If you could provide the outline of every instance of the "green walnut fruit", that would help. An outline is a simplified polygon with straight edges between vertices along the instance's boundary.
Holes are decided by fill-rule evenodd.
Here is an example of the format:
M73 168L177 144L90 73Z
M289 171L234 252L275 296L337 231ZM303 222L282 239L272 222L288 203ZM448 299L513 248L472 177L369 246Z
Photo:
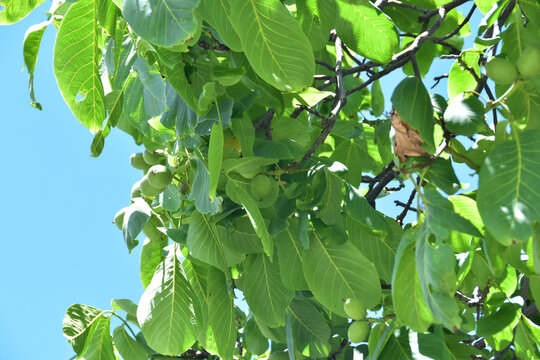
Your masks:
M355 320L359 320L364 319L367 315L367 310L365 306L357 299L355 298L351 298L353 299L347 299L344 303L344 310L348 317Z
M354 322L350 324L348 331L348 339L353 343L357 343L365 341L367 338L370 330L370 326L367 322L363 321L354 321Z
M143 157L143 153L135 153L130 156L130 162L133 167L140 170L147 171L149 167L149 165L145 162Z
M166 166L160 165L153 165L148 171L146 175L150 184L156 188L164 188L171 183L172 179L172 173Z
M271 353L268 359L271 360L288 360L289 358L289 356L287 352L283 351L276 351Z
M114 222L119 229L122 230L123 228L123 221L126 208L123 208L116 213L114 218Z
M251 184L251 191L255 198L262 198L266 196L270 193L272 185L272 180L270 177L263 175L259 174L252 179Z
M522 77L526 78L540 74L540 46L530 46L524 50L516 62L517 68Z
M506 59L502 58L495 57L487 63L485 67L488 77L492 79L496 84L511 84L516 80L518 75L516 67L512 62Z
M144 150L146 151L142 154L144 161L150 166L159 164L163 161L165 156L164 157L163 151L159 150L153 152L148 150Z
M276 180L270 177L261 174L254 177L251 182L251 192L255 199L259 208L265 208L273 205L276 201L279 196L279 186Z
M140 185L140 181L137 181L133 186L131 192L131 197L132 201L134 199L142 196L141 191Z
M143 196L156 196L160 194L164 189L165 188L157 188L151 185L151 184L148 179L147 175L146 175L141 179L140 184L140 190Z

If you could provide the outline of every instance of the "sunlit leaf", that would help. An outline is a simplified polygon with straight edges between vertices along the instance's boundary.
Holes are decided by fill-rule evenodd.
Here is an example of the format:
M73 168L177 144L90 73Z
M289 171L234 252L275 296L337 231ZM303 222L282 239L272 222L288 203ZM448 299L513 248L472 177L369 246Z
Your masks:
M284 91L300 91L310 86L313 79L315 64L311 47L309 40L304 34L299 24L279 0L230 0L231 12L231 21L240 39L244 51L252 67L262 79L278 89Z
M54 71L62 96L73 112L76 118L94 134L99 130L106 116L105 107L104 92L100 77L99 66L101 58L101 51L99 47L98 29L96 15L96 2L92 0L82 0L72 5L66 14L58 31L54 51Z
M196 296L175 253L172 251L160 264L151 282L140 299L137 315L138 321L149 346L159 352L166 355L177 355L183 353L194 343L199 330L199 322L201 310L200 300Z

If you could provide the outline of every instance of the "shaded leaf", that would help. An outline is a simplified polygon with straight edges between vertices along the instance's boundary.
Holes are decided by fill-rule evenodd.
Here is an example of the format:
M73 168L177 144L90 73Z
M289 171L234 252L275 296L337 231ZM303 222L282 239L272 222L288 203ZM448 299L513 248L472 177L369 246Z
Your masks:
M329 309L339 315L346 317L343 307L343 301L348 298L358 298L368 309L379 303L381 293L381 289L378 274L373 264L355 247L349 242L339 245L331 244L325 245L316 232L310 232L310 245L302 255L304 275L308 284L316 299Z
M268 256L273 256L274 248L274 242L268 231L267 227L256 202L251 195L246 185L242 184L231 179L227 182L226 191L231 200L243 206L245 209L253 226L263 245L264 251Z
M392 95L391 100L395 109L399 114L402 120L419 133L420 137L425 143L423 149L429 152L434 152L435 145L433 136L434 128L433 109L430 97L421 80L415 77L408 77L399 83Z
M223 272L211 266L208 271L207 288L208 294L207 298L208 304L209 321L213 333L216 334L215 339L219 355L223 359L232 359L236 344L237 332L233 299L229 292L226 278Z
M113 332L113 339L114 345L120 354L124 359L137 360L147 360L149 355L144 347L137 342L136 340L129 336L123 325L122 325L115 328Z
M402 322L418 333L426 332L429 326L433 321L431 313L426 304L423 295L416 268L415 251L414 252L415 237L406 234L400 244L397 252L395 265L392 278L392 294L393 302L397 318Z
M225 271L226 266L224 250L215 225L207 216L196 211L194 211L191 216L187 238L187 246L192 256L206 263L217 267Z
M295 347L304 355L313 358L327 357L331 349L329 341L330 339L330 329L323 315L308 301L293 300L288 308L290 314L291 320L292 335L294 339Z
M284 286L280 278L279 269L277 262L271 262L269 258L265 255L253 254L249 256L244 264L245 273L244 286L243 290L248 304L253 313L256 315L258 320L271 327L277 327L285 324L286 313L286 309L293 297L294 291Z

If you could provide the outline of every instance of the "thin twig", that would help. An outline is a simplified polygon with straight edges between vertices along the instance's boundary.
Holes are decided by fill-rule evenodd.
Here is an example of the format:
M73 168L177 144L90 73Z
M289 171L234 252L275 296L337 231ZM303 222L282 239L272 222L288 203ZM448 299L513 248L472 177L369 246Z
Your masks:
M447 40L455 35L469 22L473 14L477 7L474 3L465 19L458 25L458 27L448 34L444 36L439 37L435 37L430 40L434 42Z
M290 164L287 169L293 168L297 166L310 158L319 146L323 143L334 127L338 114L345 105L347 100L344 85L342 64L343 60L342 42L340 38L336 35L334 29L331 36L335 36L336 60L336 66L335 70L336 76L336 96L334 99L334 103L332 108L330 117L326 117L321 123L323 127L320 134L305 154L300 161L296 161Z
M418 213L418 209L413 208L411 207L415 197L416 193L416 189L413 189L406 204L405 205L403 210L398 216L396 219L401 226L403 223L403 221L409 210L413 211ZM396 202L397 205L401 205L399 204Z

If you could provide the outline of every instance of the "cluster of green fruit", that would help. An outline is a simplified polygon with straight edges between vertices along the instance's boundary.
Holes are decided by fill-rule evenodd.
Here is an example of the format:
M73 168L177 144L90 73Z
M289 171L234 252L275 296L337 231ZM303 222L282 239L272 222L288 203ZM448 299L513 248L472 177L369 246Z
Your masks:
M540 46L530 46L523 51L515 64L509 60L501 57L495 57L486 64L486 74L497 84L510 84L517 80L518 76L523 79L527 79L533 76L540 74Z
M354 320L350 325L348 331L348 337L351 342L356 343L365 341L367 339L369 332L371 328L369 323L365 319L367 315L367 310L365 306L357 299L347 299L344 303L344 310L348 317Z
M272 206L276 201L279 195L279 186L277 182L274 178L261 174L254 177L251 181L251 192L260 208L264 208Z
M130 161L132 166L137 169L143 170L145 173L141 180L135 183L130 194L132 199L137 197L144 196L150 197L159 195L172 181L172 172L164 165L165 161L165 154L161 151L152 152L147 150L143 153L131 154Z

